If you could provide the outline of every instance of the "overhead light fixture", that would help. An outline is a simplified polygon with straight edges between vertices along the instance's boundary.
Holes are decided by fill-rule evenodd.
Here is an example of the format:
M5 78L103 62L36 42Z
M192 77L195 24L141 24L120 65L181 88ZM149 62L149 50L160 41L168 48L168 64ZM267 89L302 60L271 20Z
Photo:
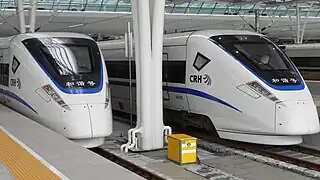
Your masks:
M82 23L80 24L70 25L69 28L72 28L81 26L85 25Z

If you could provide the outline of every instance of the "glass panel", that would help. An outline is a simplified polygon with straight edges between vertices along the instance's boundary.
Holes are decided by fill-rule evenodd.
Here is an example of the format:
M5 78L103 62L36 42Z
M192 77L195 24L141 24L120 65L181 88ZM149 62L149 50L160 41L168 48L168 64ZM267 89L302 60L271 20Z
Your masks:
M315 17L318 13L318 11L316 10L311 10L309 14L310 17Z
M116 12L130 12L131 10L131 4L125 3L120 1L118 4L117 9L116 7Z
M320 57L290 57L290 58L298 68L305 67L312 68L317 67L317 70L320 66Z
M173 6L166 6L165 9L166 14L167 13L171 13L173 9Z
M214 42L222 46L225 50L250 69L257 74L270 83L276 85L287 85L300 84L299 75L295 70L293 63L284 55L282 51L278 48L270 41L261 36L249 35L223 35L221 36L215 36L211 38L215 41ZM286 81L284 82L278 80L283 78L291 80L288 82Z
M12 70L15 75L16 71L20 65L20 63L14 55L12 65Z
M227 8L227 4L217 4L215 10L214 8L213 14L224 14L226 12Z
M172 13L203 14L227 14L234 15L238 14L245 15L253 15L255 9L259 9L263 16L270 16L274 15L279 16L287 16L290 12L294 17L295 13L295 9L288 10L284 5L276 6L269 6L265 5L255 6L255 4L239 5L233 5L225 3L221 3L216 5L216 3L210 3L194 2L189 5L189 3L179 4L174 5L168 1L165 8L166 13ZM131 7L130 0L58 0L43 0L40 2L38 2L38 9L43 10L49 10L56 9L60 10L81 11L95 11L118 12L131 12ZM0 0L0 8L14 9L15 5L14 0ZM308 16L313 17L319 16L319 7L315 6ZM301 14L305 16L308 11L308 7L307 9L302 10ZM29 6L29 0L25 0L24 3L25 6Z
M40 39L29 39L24 41L24 43L28 49L32 51L31 55L34 49L40 49L40 52L36 52L39 54L33 54L39 60L43 61L43 63L49 63L53 69L61 75L72 75L92 73L94 69L92 63L99 63L95 57L92 53L92 51L97 50L93 47L88 46L93 42L89 40L73 38L42 38Z
M234 44L234 46L237 50L236 52L244 55L249 59L261 69L266 70L288 70L288 66L282 59L279 55L274 47L269 44L257 44L254 43L250 44Z
M195 60L193 64L194 67L199 71L207 64L211 61L206 57L200 53L198 53Z
M290 58L298 68L305 80L319 80L320 76L320 70L319 72L320 64L320 57L290 57Z
M88 3L86 9L84 10L89 11L99 11L101 6L101 3Z
M40 49L42 53L54 68L58 71L60 75L68 75L77 74L90 73L92 72L91 61L90 63L91 58L89 48L88 46L63 45L62 44L58 45L48 45L44 44L44 45L40 47Z
M185 3L183 4L175 5L173 9L173 12L171 13L185 13L187 6L188 8L189 3Z
M215 7L216 3L212 3L214 4L203 4L203 5L200 11L199 10L199 14L211 14L213 10Z
M79 38L57 37L44 38L35 38L27 39L22 42L35 60L51 79L52 79L57 83L64 88L69 88L73 89L82 88L97 88L102 81L101 77L102 73L101 68L102 65L101 58L98 47L93 40ZM72 81L72 84L76 83L80 78L82 82L88 82L80 85L69 86ZM89 83L89 81L94 81L95 83Z
M197 14L198 13L200 9L202 4L200 3L191 3L189 6L189 7L186 13L195 14Z

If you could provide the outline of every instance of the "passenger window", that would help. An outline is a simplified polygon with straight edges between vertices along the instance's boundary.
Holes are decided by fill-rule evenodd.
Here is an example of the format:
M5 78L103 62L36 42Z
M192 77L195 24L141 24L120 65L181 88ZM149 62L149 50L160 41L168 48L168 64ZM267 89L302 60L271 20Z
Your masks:
M304 67L313 68L319 68L320 66L320 57L290 57L291 61L292 60L296 67L300 68Z
M163 81L173 83L185 83L186 63L185 61L163 61Z
M185 83L186 63L185 61L163 61L163 82L180 83ZM114 78L120 78L129 79L129 65L128 61L106 61L106 66L108 74L109 77ZM136 75L135 62L134 60L131 64L132 68L132 79L136 79Z
M116 78L120 78L129 79L129 62L127 61L106 61L106 66L108 74L109 77ZM131 64L131 78L134 79L136 78L135 65L135 61L132 61Z
M320 80L320 57L290 57L290 58L295 65L299 70L301 74L305 80Z
M193 64L193 68L194 67L199 71L204 67L210 62L210 59L209 59L200 53L198 52L196 56L195 60Z
M0 84L6 86L10 85L9 84L9 64L0 63Z

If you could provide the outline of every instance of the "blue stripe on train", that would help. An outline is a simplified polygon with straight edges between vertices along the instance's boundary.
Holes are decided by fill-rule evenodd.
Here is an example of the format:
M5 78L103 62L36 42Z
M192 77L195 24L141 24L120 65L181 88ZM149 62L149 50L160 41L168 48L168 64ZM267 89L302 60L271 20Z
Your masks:
M226 102L218 98L206 93L193 89L182 87L167 86L163 86L163 90L166 90L170 92L183 93L192 95L207 99L218 103L233 109L239 112L241 112L240 110ZM109 83L112 84L116 85L125 86L129 87L129 82L124 82L114 81L110 80ZM136 85L136 83L132 83L132 86L135 87Z
M181 87L177 87L169 86L167 88L169 92L175 92L188 94L204 98L221 104L229 107L237 111L241 112L240 110L226 102L209 94L193 89Z
M34 112L38 114L29 104L17 95L12 92L8 91L9 90L1 89L0 87L0 93L7 96L12 98L16 100L25 106L30 109Z

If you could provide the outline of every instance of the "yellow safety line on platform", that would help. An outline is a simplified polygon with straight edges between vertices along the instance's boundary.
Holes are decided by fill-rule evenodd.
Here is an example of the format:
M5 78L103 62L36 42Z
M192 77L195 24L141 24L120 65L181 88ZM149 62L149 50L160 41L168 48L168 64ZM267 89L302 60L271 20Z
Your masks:
M61 179L58 175L53 172L41 162L20 145L13 140L13 139L0 129L0 161L6 166L8 170L15 179L18 180L59 180Z

